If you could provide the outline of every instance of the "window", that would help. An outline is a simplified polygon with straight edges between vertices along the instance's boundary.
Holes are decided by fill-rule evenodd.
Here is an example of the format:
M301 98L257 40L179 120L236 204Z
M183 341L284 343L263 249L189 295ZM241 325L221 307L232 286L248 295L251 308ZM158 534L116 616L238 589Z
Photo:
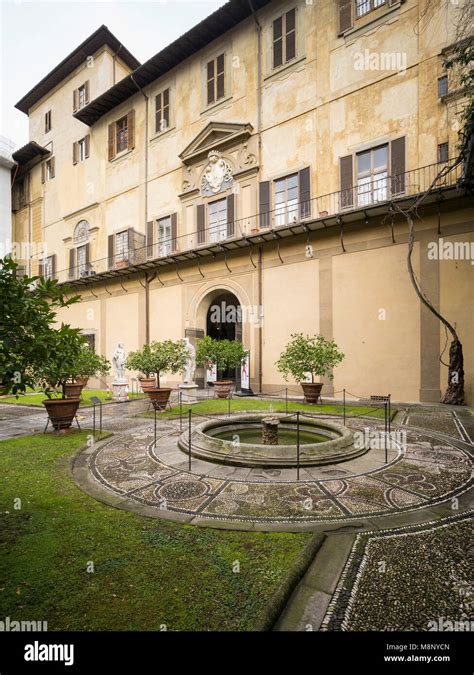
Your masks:
M227 238L227 199L222 199L217 201L213 202L208 205L209 221L209 240L213 243L220 241Z
M388 176L388 145L386 144L357 154L356 159L357 181L357 197L358 205L362 206L387 199Z
M95 353L95 334L85 334L84 336L91 350Z
M448 142L446 142L438 145L438 163L445 163L448 161L449 155L449 147Z
M170 124L170 90L167 89L157 95L155 101L155 111L156 109L155 118L156 116L155 129L156 133L162 132L169 128Z
M358 18L383 5L386 4L386 0L356 0L356 17Z
M86 160L89 156L90 152L90 135L87 136L74 143L73 144L73 164L77 164L78 162L82 162Z
M134 140L135 134L134 130L135 124L134 120L135 116L134 110L131 110L128 114L123 116L116 121L108 125L108 157L109 161L113 160L120 153L134 149Z
M129 249L128 240L128 230L115 234L115 261L128 261L128 247Z
M438 78L437 82L438 84L438 98L440 98L444 96L448 93L448 79L447 74L443 76Z
M159 219L157 222L158 246L158 256L166 256L171 254L172 247L171 242L172 237L171 216L170 216Z
M85 83L73 91L73 111L75 112L80 109L86 106L89 102L89 81L83 82Z
M274 181L275 211L275 226L280 226L295 222L298 218L298 174L294 174L287 177Z
M42 165L42 181L43 183L55 177L55 159L56 158L52 157L45 161Z
M225 54L221 54L207 63L207 104L209 105L224 97L225 93Z
M47 133L51 131L52 125L52 115L51 110L45 113L45 133Z
M77 272L78 276L83 276L87 269L87 247L88 246L84 245L77 248Z
M116 122L116 152L119 153L127 149L128 147L128 132L127 117L124 117Z
M78 143L78 158L80 162L84 161L86 157L85 137L84 139L81 139Z
M54 275L53 258L53 256L48 256L50 257L45 258L43 262L43 276L47 279L52 279Z
M273 22L273 68L276 68L292 60L296 55L296 10L292 9L274 21Z

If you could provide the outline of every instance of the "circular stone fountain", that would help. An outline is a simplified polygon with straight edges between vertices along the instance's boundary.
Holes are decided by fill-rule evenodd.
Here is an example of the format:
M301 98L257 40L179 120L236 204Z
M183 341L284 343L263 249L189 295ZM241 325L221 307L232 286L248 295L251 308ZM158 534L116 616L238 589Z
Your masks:
M295 416L273 414L269 418L268 413L243 415L219 420L215 419L198 424L191 433L191 454L195 457L222 464L255 467L292 467L297 465L297 425ZM301 414L299 429L300 451L299 462L301 466L331 464L348 460L367 452L366 448L354 447L353 433L344 426L324 420L306 417ZM189 449L189 440L188 431L180 435L178 447L188 455Z

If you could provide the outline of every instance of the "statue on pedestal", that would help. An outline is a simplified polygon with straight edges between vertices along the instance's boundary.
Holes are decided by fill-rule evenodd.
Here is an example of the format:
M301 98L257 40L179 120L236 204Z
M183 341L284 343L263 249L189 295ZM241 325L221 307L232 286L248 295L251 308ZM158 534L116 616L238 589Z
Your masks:
M115 376L114 381L120 382L124 380L124 366L126 358L124 347L124 343L118 343L118 345L112 356L112 362L115 369Z
M188 356L185 368L183 380L184 384L194 384L194 378L196 367L196 351L194 347L186 336L183 340Z

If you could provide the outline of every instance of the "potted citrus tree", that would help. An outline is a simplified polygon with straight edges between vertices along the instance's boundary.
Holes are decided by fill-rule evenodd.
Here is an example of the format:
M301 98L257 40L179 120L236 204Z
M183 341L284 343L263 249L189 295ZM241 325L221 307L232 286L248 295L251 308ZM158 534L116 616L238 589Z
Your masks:
M47 398L43 402L52 425L56 430L69 428L76 414L80 401L79 395L67 396L67 382L76 376L76 366L84 345L84 338L77 329L73 329L63 324L60 329L51 332L48 341L49 345L48 358L37 370L37 383L43 390Z
M328 340L321 335L309 336L299 333L291 335L291 339L275 364L287 381L289 374L302 386L305 398L308 403L317 403L324 383L315 382L315 377L327 376L332 380L332 369L343 360L344 355L333 340ZM306 381L309 374L311 378L311 382Z
M156 387L156 378L153 376L154 372L154 366L151 358L152 354L150 345L145 344L142 349L130 352L127 357L125 364L125 367L130 370L134 370L140 373L139 379L142 390L145 393L150 388Z
M219 374L228 369L236 368L240 366L247 353L240 341L236 340L217 340L209 336L207 336L197 342L196 357L196 364L201 367L208 368L215 363L217 370L218 378L214 383L214 388L218 398L228 398L234 381L227 379L219 379Z
M74 369L77 374L74 378L74 382L70 383L66 383L66 396L70 396L73 392L73 387L80 387L78 394L80 395L82 388L86 386L90 377L105 377L110 371L110 362L104 357L95 353L88 343L84 344L75 363Z
M149 345L149 353L148 370L149 374L153 373L156 377L155 386L146 388L145 392L152 401L155 409L164 409L169 399L172 389L168 387L161 387L160 377L165 373L176 374L184 371L188 357L187 351L182 341L165 340L160 342L156 340Z

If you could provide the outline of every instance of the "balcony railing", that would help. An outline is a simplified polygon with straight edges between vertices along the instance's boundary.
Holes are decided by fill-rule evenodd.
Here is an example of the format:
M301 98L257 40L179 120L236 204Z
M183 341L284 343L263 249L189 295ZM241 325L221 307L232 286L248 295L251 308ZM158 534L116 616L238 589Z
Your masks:
M227 224L226 237L216 237L216 226L158 241L153 244L131 248L117 256L108 257L89 262L85 269L71 269L60 271L56 275L60 283L76 280L88 280L97 275L128 269L147 263L161 264L174 259L190 260L202 257L205 251L217 252L227 249L229 243L251 239L256 236L274 233L303 224L320 220L324 226L329 219L339 216L344 219L344 215L356 211L369 211L377 207L398 199L406 199L418 195L431 187L436 191L456 186L461 177L462 167L460 163L452 171L435 181L441 168L447 164L434 164L406 172L397 176L380 176L346 190L330 193L307 200L303 202L280 205L275 209L253 215Z

